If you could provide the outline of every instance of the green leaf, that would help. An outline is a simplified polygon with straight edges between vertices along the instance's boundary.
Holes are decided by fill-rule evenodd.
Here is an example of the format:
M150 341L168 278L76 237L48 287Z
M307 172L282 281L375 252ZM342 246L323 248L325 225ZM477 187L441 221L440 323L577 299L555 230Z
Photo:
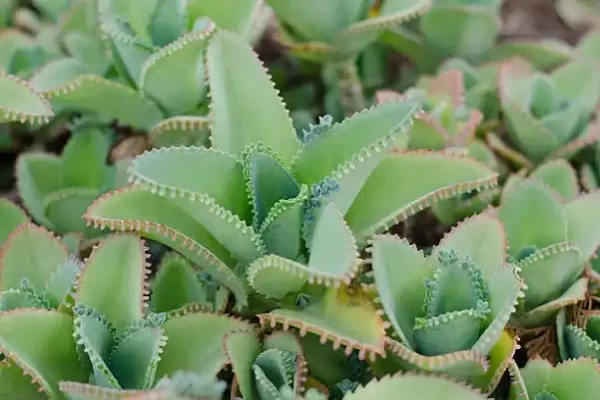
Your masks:
M101 188L105 182L106 172L106 160L110 145L108 135L100 129L92 126L88 126L76 130L64 149L62 155L63 168L62 181L62 187L82 187Z
M368 157L370 153L383 151L390 146L404 133L410 128L412 120L419 108L419 104L405 101L397 101L382 104L363 111L321 132L317 135L311 135L309 140L305 139L302 150L294 161L293 170L302 183L309 184L317 183L357 156Z
M34 220L48 227L53 227L46 217L44 200L47 195L57 190L61 187L62 167L62 163L60 159L53 155L45 153L24 153L18 159L16 165L16 176L17 180L16 184L25 207L32 216Z
M598 364L595 360L587 359L570 360L557 365L551 373L547 383L546 390L554 394L560 399L572 399L591 400L595 399L600 391L600 372L598 369Z
M0 247L7 240L11 232L12 232L20 225L28 221L28 217L22 209L7 199L0 199L0 218L3 222L0 228Z
M335 34L366 16L367 12L368 2L363 0L339 0L324 2L317 0L267 0L268 4L274 9L276 15L284 24L289 25L302 40L331 41Z
M569 61L573 56L573 50L568 43L551 38L547 39L525 40L510 40L499 44L491 50L487 57L491 61L498 61L507 60L513 57L519 57L524 59L538 69L542 70L546 70Z
M541 249L519 262L519 266L521 269L521 274L528 288L525 292L526 295L525 302L527 308L531 309L559 297L566 289L582 272L582 268L578 268L581 254L580 250L575 246L570 243L563 242L551 245Z
M593 227L597 227L600 222L600 214L597 207L600 191L596 191L591 193L582 195L567 203L565 208L568 227L568 240L580 249L581 253L581 262L583 263L590 260L600 245L600 233Z
M259 292L269 297L282 298L289 293L297 292L306 282L338 286L343 282L348 284L358 271L359 261L355 241L342 216L333 204L329 204L325 209L316 226L309 260L307 265L272 254L263 257L255 261L249 268L247 274L249 283Z
M32 377L27 376L17 365L6 360L0 362L0 398L7 399L17 399L40 400L46 399L47 395L39 391L40 388L32 381Z
M152 40L157 46L163 46L168 44L185 34L187 26L187 17L186 10L187 2L179 2L174 4L166 0L161 0L155 10L151 23L149 27Z
M540 180L557 191L564 199L568 201L574 199L579 193L579 188L577 175L570 163L563 159L558 159L549 161L538 167L530 176Z
M109 49L116 69L135 87L139 87L142 67L145 62L153 51L152 44L137 35L120 17L109 16L111 17L102 17L100 27L102 31L108 38ZM127 5L130 3L123 3Z
M163 334L163 330L158 327L146 327L131 333L115 345L110 355L110 368L121 385L125 389L149 389L153 387L156 374L156 369L160 359L160 355L167 339Z
M59 265L46 282L45 289L47 296L53 303L57 307L67 300L66 297L71 294L71 291L75 283L77 277L81 270L82 265L75 256L70 256Z
M54 116L52 109L44 97L39 94L26 82L1 70L0 71L0 91L2 95L0 102L0 123L15 121L34 123L43 123L48 122L50 118Z
M89 236L93 236L94 232L86 229L85 222L82 217L88 207L101 193L98 189L82 187L69 187L52 192L44 198L44 212L46 217L52 224L53 229L57 232L61 234L73 232L84 232Z
M364 400L393 398L400 393L408 398L425 399L435 399L442 395L445 400L484 400L486 396L469 388L463 384L441 377L421 375L414 375L406 374L386 377L378 381L374 380L365 386L359 386L355 391L344 396L344 400Z
M364 359L369 352L372 359L378 354L383 354L384 338L385 334L383 321L376 312L369 295L360 288L352 288L349 293L349 288L343 285L339 288L331 287L326 288L318 287L310 288L314 295L310 300L307 307L295 309L276 309L267 314L258 314L261 325L274 327L278 324L288 327L294 327L300 329L300 335L304 336L307 332L320 336L323 344L328 340L333 342L333 348L336 349L343 345L348 356L353 349L359 350L359 358Z
M473 260L475 265L483 274L484 279L489 280L494 273L504 267L506 255L506 237L503 226L498 218L484 214L479 214L460 223L446 235L432 253L432 257L437 258L440 250L456 250L460 256L464 256L469 255Z
M83 304L96 310L107 318L119 332L134 321L142 318L145 304L146 290L145 282L147 273L145 248L140 239L132 235L117 235L106 239L93 251L86 263L78 280L77 286L76 303ZM105 295L110 292L110 296Z
M225 0L218 2L208 2L200 0L189 0L187 4L188 27L191 28L199 18L208 17L222 29L234 32L243 37L247 36L252 27L253 19L261 4L258 0Z
M423 306L425 298L425 288L424 281L433 275L434 270L423 254L405 240L401 240L395 236L381 235L373 238L371 251L373 260L373 270L377 289L381 303L396 334L404 345L411 349L416 349L413 329L416 317L423 315Z
M540 248L565 241L567 234L566 214L561 200L556 193L538 181L528 180L515 187L511 192L506 194L498 211L498 215L505 228L509 245L508 253L518 259L520 252L525 248L535 247Z
M111 323L94 309L86 307L81 304L74 309L75 316L73 336L78 347L79 356L85 366L89 366L93 372L93 380L96 385L120 389L121 387L119 383L108 366L109 355L113 344L114 329Z
M183 210L164 196L157 196L142 188L129 188L110 193L102 197L91 205L84 217L87 221L97 227L133 231L145 237L166 245L177 251L199 266L216 280L226 286L235 295L239 307L246 305L246 291L242 282L233 272L228 265L234 266L233 260L226 249L216 241L214 237L201 225L197 223Z
M219 205L239 216L242 220L246 220L250 213L246 189L246 185L242 165L233 157L221 151L199 147L174 147L168 148L154 149L136 158L132 163L130 173L136 184L143 183L149 186L151 191L162 196L170 195L172 198L185 197L192 201L198 201L199 195L207 195ZM197 171L210 171L211 175L210 179L198 179Z
M24 224L10 236L8 241L4 245L0 254L0 290L4 291L11 288L18 288L23 278L27 278L32 286L39 289L44 288L46 283L52 275L63 262L67 256L67 249L49 232L45 229L31 224Z
M494 13L478 7L450 6L437 5L420 18L420 28L426 38L448 55L455 55L471 59L480 57L492 47L500 30L500 20ZM451 21L450 26L447 21Z
M109 60L105 51L104 43L97 37L91 33L85 33L81 31L73 31L66 34L63 41L68 53L74 58L85 65L88 71L100 75L105 75L109 65ZM77 67L72 67L75 71Z
M208 24L204 29L191 32L181 37L176 41L161 49L148 58L142 68L140 82L140 86L143 93L163 106L170 115L177 115L194 110L206 94L204 63L203 56L209 40L213 33L215 28L214 24Z
M94 113L103 118L113 118L124 124L143 130L148 130L164 117L155 104L144 98L136 91L122 84L94 75L82 75L69 83L46 93L46 97L51 101L52 107L58 110L83 111Z
M224 342L227 355L232 365L233 370L238 387L244 399L249 400L260 399L256 390L252 367L256 358L262 352L262 347L255 334L249 331L241 331L235 332L225 337Z
M28 309L23 309L6 312L0 315L0 339L4 355L30 375L36 377L41 385L50 396L60 398L61 394L58 388L58 383L63 380L84 381L88 379L88 373L81 366L78 359L72 335L73 320L71 316L53 311L48 311Z
M580 278L558 298L542 305L521 315L516 315L515 319L518 325L524 328L533 328L541 326L548 323L550 319L554 317L560 310L570 305L576 304L585 299L588 288L588 278Z
M263 222L260 233L268 253L273 253L292 260L296 260L303 250L302 241L301 229L303 221L303 215L305 208L305 203L308 198L306 186L301 186L297 197L287 200L283 199L274 204Z
M74 58L66 57L51 61L45 65L30 78L30 83L35 90L41 93L49 92L55 89L68 84L79 76L90 73L90 68L81 61Z
M200 375L205 374L214 375L222 369L226 361L223 344L223 337L237 330L248 330L252 328L249 323L223 315L195 312L169 318L163 326L165 336L169 339L163 351L156 373L156 377L171 376L178 370L193 372ZM202 340L195 340L189 336L189 332L202 332Z
M418 212L436 201L456 196L463 193L490 188L496 185L497 174L484 165L471 159L446 153L412 152L405 152L388 155L375 169L363 187L346 215L346 219L360 246L372 235L378 233ZM420 179L414 180L415 171L419 172ZM385 196L380 194L385 191Z
M152 127L148 134L150 141L153 146L158 148L162 147L183 146L209 146L209 134L210 136L209 125L210 121L206 117L183 116L178 116L163 120Z
M247 145L261 141L280 155L285 162L290 163L299 148L299 142L287 111L260 61L250 47L232 33L223 31L215 34L207 50L207 64L212 103L212 115L214 122L212 129L212 141L215 148L239 155Z
M258 230L262 226L265 219L273 206L280 200L290 200L298 196L301 187L281 163L277 156L267 147L258 144L249 147L244 150L241 157L247 182L248 192L253 201L253 227Z

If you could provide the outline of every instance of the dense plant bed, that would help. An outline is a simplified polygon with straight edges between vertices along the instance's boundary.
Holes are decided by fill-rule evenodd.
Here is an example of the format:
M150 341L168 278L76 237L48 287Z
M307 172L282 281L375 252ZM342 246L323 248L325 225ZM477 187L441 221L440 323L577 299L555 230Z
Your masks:
M218 399L277 400L456 399L567 400L600 398L600 264L596 258L600 242L600 59L599 11L587 0L558 1L547 8L563 39L517 38L510 15L517 3L498 0L0 0L0 186L9 194L0 198L0 399Z

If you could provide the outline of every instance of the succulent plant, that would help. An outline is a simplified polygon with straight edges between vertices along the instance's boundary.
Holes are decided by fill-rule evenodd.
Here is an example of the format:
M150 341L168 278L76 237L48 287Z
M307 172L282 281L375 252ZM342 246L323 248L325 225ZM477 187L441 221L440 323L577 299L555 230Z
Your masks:
M372 263L376 291L391 328L385 342L387 358L381 367L384 372L395 369L412 369L443 373L466 379L489 392L495 388L516 348L516 339L504 330L522 292L522 282L517 273L517 267L506 262L506 246L503 226L496 217L481 214L464 221L451 231L427 257L406 241L390 235L376 236L371 243Z
M7 390L13 399L33 393L35 389L52 398L63 398L62 392L70 398L99 398L110 395L117 399L120 389L152 392L177 389L177 381L181 380L179 371L213 378L226 361L221 338L232 331L252 329L250 324L224 315L213 314L192 303L183 308L160 314L147 313L147 256L145 246L137 237L130 235L116 235L103 240L82 266L76 263L76 278L73 286L64 274L53 274L62 276L61 285L69 291L61 310L51 310L31 304L0 313L0 340L4 357L0 379L2 390ZM38 233L38 237L23 237L38 252L36 258L29 258L27 252L17 252L16 239L9 239L3 251L1 285L8 286L17 279L26 278L37 284L40 276L51 274L53 270L50 266L51 246L60 252L60 243L46 235L44 243ZM191 340L190 331L203 332L203 341ZM216 387L203 379L205 390ZM15 255L29 264L15 264ZM51 289L60 285L48 285L48 295L54 293ZM20 377L24 372L31 380ZM168 379L157 386L164 376ZM48 252L38 251L45 246Z
M564 20L571 26L579 28L586 25L596 27L600 27L600 7L596 0L558 0L556 4L556 8L563 20Z
M600 236L596 228L599 216L595 210L600 192L578 195L575 174L566 163L553 162L532 177L508 185L503 194L501 203L496 212L505 227L511 260L521 268L521 275L527 287L524 300L519 305L514 319L516 324L526 328L537 327L547 323L564 306L575 303L583 299L587 291L588 280L581 276L587 264L594 255L600 242ZM538 177L546 175L546 182L555 181L554 189L542 182ZM571 186L567 183L571 179Z
M260 342L254 331L237 331L225 337L225 347L229 360L232 365L235 376L235 382L232 395L241 394L245 400L265 400L274 398L285 399L293 399L304 389L303 384L306 378L306 369L301 347L295 336L288 333L275 333L264 338L264 343Z
M573 61L555 70L550 75L534 71L530 64L519 58L514 58L504 63L501 67L499 77L499 89L501 102L511 140L524 157L534 163L539 163L550 157L570 157L580 149L585 146L598 141L600 137L599 123L589 123L600 96L600 75L598 67L589 60L579 60ZM496 145L496 150L503 150Z
M510 400L550 399L563 400L589 400L596 399L600 393L600 367L595 360L583 358L575 360L568 360L554 367L548 361L541 359L531 359L524 368L519 369L513 361L510 370L512 378L512 383L510 393Z
M130 160L124 159L112 165L107 165L106 160L111 145L109 133L96 126L85 124L75 128L60 158L49 153L35 152L23 153L17 161L16 169L17 185L20 195L27 210L38 223L61 234L77 232L92 236L98 233L86 228L82 215L93 200L107 191L123 186L128 181L123 181L123 174L126 170Z
M442 150L447 149L464 149L470 156L484 163L494 170L499 170L498 162L493 152L489 150L481 140L475 137L477 127L484 117L477 108L471 108L467 105L466 86L466 76L461 70L448 68L449 63L444 71L435 76L421 78L417 86L410 89L402 95L393 91L383 90L376 92L378 102L383 103L388 101L404 99L418 99L424 104L422 113L418 116L410 130L408 147L414 149ZM459 220L482 211L488 206L498 191L496 188L492 190L468 192L456 197L438 202L432 206L432 210L443 223L450 225Z
M333 124L326 118L306 132L302 141L298 139L283 105L257 58L242 40L227 32L218 32L211 39L207 52L210 90L212 94L212 148L187 147L155 149L135 159L130 170L134 187L110 193L100 198L88 210L84 218L97 227L132 231L170 246L187 257L235 294L238 308L247 304L246 267L264 254L272 253L294 261L306 260L315 224L328 203L334 203L362 247L370 236L415 213L433 202L469 191L495 186L496 174L483 165L463 157L445 153L405 152L387 153L390 148L401 149L412 117L418 108L418 103L407 101L394 102L367 110L340 124ZM437 171L424 174L424 179L413 180L413 171ZM199 180L195 171L210 171L211 178Z
M596 305L598 298L590 294L584 301L578 304L562 309L557 316L556 321L556 336L560 358L563 360L575 359L583 357L588 357L600 362L600 314Z
M350 1L338 0L325 3L317 0L310 1L294 0L267 0L268 4L272 7L280 22L276 36L277 40L293 55L321 63L326 64L337 78L340 103L347 116L366 107L362 85L356 65L356 58L361 51L377 40L381 32L389 27L398 25L411 19L428 10L430 6L430 0L384 0L380 2L373 2L369 0L356 0Z
M502 2L498 0L439 0L433 2L433 6L419 18L404 24L391 27L383 36L383 41L395 50L410 59L420 72L433 73L445 57L461 57L475 62L483 59L486 53L494 44L501 27L499 16L499 9Z

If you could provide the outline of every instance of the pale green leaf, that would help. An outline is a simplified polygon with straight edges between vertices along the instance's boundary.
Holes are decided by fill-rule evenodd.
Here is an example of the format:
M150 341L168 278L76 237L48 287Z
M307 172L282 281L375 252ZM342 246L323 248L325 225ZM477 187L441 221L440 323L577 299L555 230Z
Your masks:
M119 330L123 329L134 321L142 318L145 302L146 258L145 249L142 242L134 235L116 235L104 240L92 253L83 268L82 273L77 282L76 304L83 304L96 310L104 316Z
M7 199L0 199L0 219L3 223L0 227L0 247L6 241L12 231L20 225L28 221L28 217L22 209Z
M48 122L50 118L54 115L50 106L47 101L26 82L1 70L0 71L0 91L2 94L0 101L0 123L15 121L37 123Z
M222 31L215 34L209 46L207 53L208 72L212 103L212 110L214 123L212 129L212 141L215 148L239 155L247 145L260 141L272 148L282 157L284 161L290 163L298 150L300 144L287 111L260 61L250 47L240 38L231 33Z
M89 68L82 62L74 58L67 57L51 61L48 63L34 74L30 79L30 83L35 90L42 93L48 92L60 87L68 84L80 76L91 72Z
M256 358L260 354L262 347L255 334L250 331L235 332L225 337L224 341L225 349L230 360L238 387L245 400L254 400L260 398L256 391L254 376L252 368Z

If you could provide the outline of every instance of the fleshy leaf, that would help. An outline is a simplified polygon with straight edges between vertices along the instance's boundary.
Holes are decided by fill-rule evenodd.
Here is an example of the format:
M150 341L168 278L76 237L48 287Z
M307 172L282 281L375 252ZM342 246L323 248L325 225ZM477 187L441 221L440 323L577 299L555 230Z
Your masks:
M52 227L56 232L61 234L73 232L84 232L89 236L93 236L94 232L90 232L90 230L86 229L85 222L81 217L85 212L88 207L101 193L99 189L82 187L68 187L51 193L44 198L44 209L45 215L52 223ZM76 169L83 169L79 165Z
M359 349L359 358L364 359L369 352L372 359L378 354L383 354L384 336L384 323L377 313L367 293L358 288L352 288L342 285L341 287L317 288L315 296L311 296L308 306L300 309L276 309L267 314L258 314L261 325L275 327L278 323L283 325L284 330L294 327L300 329L300 335L304 336L307 332L320 336L323 344L328 340L333 342L333 348L337 349L343 345L346 349L347 356L354 349ZM353 321L362 321L354 325Z
M156 377L171 376L178 370L184 370L198 374L207 374L214 375L223 367L226 361L222 340L224 336L238 330L251 330L251 324L228 316L199 312L194 312L170 317L163 326L165 336L169 339L163 350L162 358L158 365ZM190 340L189 331L202 332L202 340Z
M28 222L28 218L24 211L19 207L7 199L0 199L0 220L2 220L2 224L0 227L0 247L6 241L10 233L21 224Z
M221 1L217 3L202 1L204 0L191 0L187 2L186 14L188 18L188 26L191 27L200 17L208 17L222 29L234 32L243 37L248 34L252 27L253 20L252 19L257 11L257 8L261 6L261 2L256 0L245 0L241 1L235 0Z
M0 398L7 399L17 399L40 400L46 399L47 395L39 391L40 387L32 381L32 377L27 376L17 365L6 360L0 362Z
M378 381L374 380L369 383L365 386L358 387L355 391L344 396L344 400L362 400L396 398L399 394L410 396L408 398L427 399L434 399L442 395L445 400L485 400L486 396L460 383L455 382L446 378L431 376L406 374L386 377Z
M597 212L598 199L600 198L600 191L596 191L591 193L582 195L571 201L565 206L568 226L568 240L581 250L581 262L586 262L593 256L600 245L600 233L595 228L600 222L600 213Z
M146 257L144 245L135 235L116 235L105 240L94 250L85 264L77 283L76 304L83 304L96 310L104 316L119 330L123 329L134 321L142 318L147 294L146 281Z
M256 358L261 353L262 347L254 333L250 331L235 332L225 337L224 341L226 351L234 372L238 387L244 399L251 400L259 399L255 386L252 366Z
M44 288L46 283L67 257L67 249L49 232L43 228L29 223L21 225L13 231L4 245L0 254L0 290L4 291L10 288L18 288L23 278L27 279L33 287L39 289Z
M373 238L371 251L373 259L373 268L376 285L381 303L393 327L396 334L404 345L411 349L417 349L413 333L415 318L422 315L422 309L425 298L425 289L424 280L431 277L434 271L423 254L405 240L401 240L396 237L387 235L381 235Z
M410 128L412 120L419 108L419 103L405 101L396 101L382 104L363 111L345 120L341 123L332 125L329 129L325 129L318 135L312 135L310 139L304 143L300 152L294 162L294 173L299 177L301 182L307 184L314 184L319 182L355 157L361 155L365 157L372 152L384 151L387 147L393 145L395 140Z
M528 288L525 292L526 296L525 303L527 308L531 309L551 300L556 299L566 288L576 278L581 274L583 268L577 268L581 253L579 249L570 243L557 243L541 249L520 261L521 274Z
M73 317L53 311L27 309L8 311L0 315L0 339L3 354L9 359L35 378L51 397L61 397L57 382L65 380L78 381L82 382L87 380L88 374L81 366L78 359L72 335Z
M142 92L163 106L170 115L177 115L192 111L200 103L206 92L204 72L203 54L209 40L215 28L214 24L210 23L203 29L191 32L181 37L176 41L163 48L148 58L142 68L140 82Z
M106 159L110 146L108 135L100 129L91 126L78 129L74 132L72 137L65 147L62 154L63 171L62 187L88 187L100 189L104 184L106 177Z
M422 210L433 202L476 190L489 189L497 184L497 175L483 164L465 157L442 153L420 152L405 152L390 155L377 166L363 187L346 215L347 223L356 236L358 243L362 244L372 235L380 232ZM420 179L414 180L414 171L418 171ZM386 196L381 195L382 190L386 190Z
M530 176L540 180L557 191L564 199L568 201L573 199L578 196L579 190L577 176L575 171L571 165L564 159L558 159L547 162L536 169Z
M149 129L164 117L155 104L144 98L137 92L125 85L111 81L96 75L82 75L74 80L47 93L46 97L51 101L53 108L60 110L86 111L95 113L104 118L113 118L124 124L144 130Z
M189 146L208 146L209 142L208 138L210 134L209 127L209 121L206 117L184 116L175 116L161 121L152 127L148 133L150 141L154 147Z
M80 358L85 366L91 366L95 383L101 386L116 388L121 388L120 384L113 374L108 365L109 356L113 342L113 337L115 333L113 325L95 310L80 304L74 310L75 315L73 336L77 344Z
M37 222L49 227L53 226L47 219L45 215L45 206L43 201L47 195L61 187L62 165L61 160L54 155L43 153L24 153L18 159L16 165L17 188L27 210Z
M223 150L238 156L247 145L260 141L272 148L281 156L284 161L290 163L298 150L300 144L287 111L277 94L269 77L257 57L243 40L231 33L222 31L215 34L207 50L207 61L212 103L212 118L214 122L212 129L212 142L215 148Z
M159 327L149 326L151 327L145 327L130 333L116 344L110 354L110 366L111 370L119 382L122 388L127 389L150 389L153 385L155 378L157 365L160 359L160 354L167 340L163 335L163 330Z
M50 118L54 115L48 102L27 83L16 77L8 74L0 69L0 92L2 92L2 102L0 102L0 123L15 121L35 123L39 123L48 122Z
M246 290L242 282L225 263L233 266L233 261L227 250L216 241L201 225L194 223L188 214L164 196L157 196L149 191L139 188L130 188L110 193L102 197L91 205L84 217L88 222L103 229L108 227L112 230L133 231L145 237L166 245L179 252L200 266L216 280L232 291L238 302L238 308L246 304Z
M154 312L161 312L173 310L180 308L189 303L195 303L202 302L206 296L203 287L191 265L188 261L176 253L167 253L163 258L156 274L150 286L152 292L151 303Z
M55 60L50 62L45 65L30 78L30 83L37 92L44 93L49 92L57 88L68 84L79 76L91 73L90 68L82 62L74 58L67 57Z
M81 270L82 265L80 263L74 256L70 256L59 265L48 279L45 286L46 294L56 307L60 306L66 299L66 298L71 292L77 277Z
M538 181L530 180L515 187L511 192L506 194L498 211L498 215L506 230L509 247L509 255L518 258L521 251L525 248L534 246L540 248L565 241L567 234L566 215L561 199L552 191Z
M213 199L219 205L239 216L242 220L246 220L249 214L245 182L242 165L233 157L221 151L199 147L171 147L151 150L136 158L131 165L130 173L136 183L142 183L149 186L151 191L161 196L186 197L193 201L200 195L206 195ZM199 179L196 175L198 171L210 172L211 179Z

